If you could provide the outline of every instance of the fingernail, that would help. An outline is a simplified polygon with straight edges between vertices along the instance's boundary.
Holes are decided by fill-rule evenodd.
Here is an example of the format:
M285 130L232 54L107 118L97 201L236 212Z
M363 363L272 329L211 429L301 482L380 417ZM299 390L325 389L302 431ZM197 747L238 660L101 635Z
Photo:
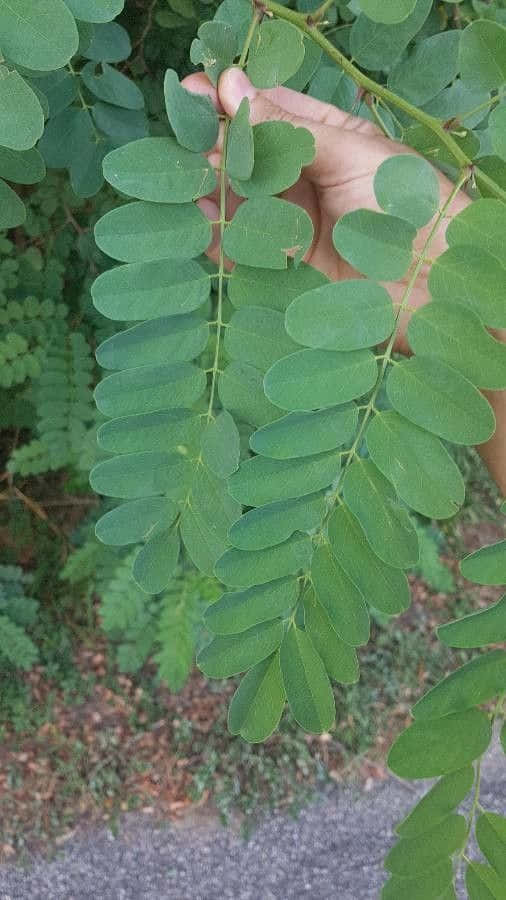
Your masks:
M230 68L225 75L226 83L225 87L228 103L234 113L238 108L243 98L246 97L251 100L255 98L257 91L248 78L240 68Z

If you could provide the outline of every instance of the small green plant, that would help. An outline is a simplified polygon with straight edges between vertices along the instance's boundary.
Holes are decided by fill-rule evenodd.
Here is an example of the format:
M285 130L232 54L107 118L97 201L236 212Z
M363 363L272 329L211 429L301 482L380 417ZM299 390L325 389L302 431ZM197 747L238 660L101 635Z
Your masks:
M38 651L27 631L36 621L38 606L38 600L26 595L33 579L18 567L0 565L0 667L8 666L27 670L31 668L38 659Z

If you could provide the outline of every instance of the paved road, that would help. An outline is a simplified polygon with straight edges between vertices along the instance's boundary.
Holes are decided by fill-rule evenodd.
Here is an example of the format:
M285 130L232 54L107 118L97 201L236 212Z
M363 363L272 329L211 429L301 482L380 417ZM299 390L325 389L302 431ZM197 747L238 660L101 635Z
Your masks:
M24 870L10 866L0 867L0 900L296 900L310 897L317 900L377 900L383 880L382 860L392 841L392 828L416 800L416 793L406 785L390 779L366 794L351 789L335 790L303 811L297 819L280 815L267 818L247 843L231 831L210 824L179 828L168 826L157 828L140 816L127 817L117 840L106 830L90 831L72 839L58 857L50 862L34 859L32 867ZM485 767L482 796L483 804L502 813L506 810L506 764L498 747ZM417 793L423 793L423 786L417 786Z

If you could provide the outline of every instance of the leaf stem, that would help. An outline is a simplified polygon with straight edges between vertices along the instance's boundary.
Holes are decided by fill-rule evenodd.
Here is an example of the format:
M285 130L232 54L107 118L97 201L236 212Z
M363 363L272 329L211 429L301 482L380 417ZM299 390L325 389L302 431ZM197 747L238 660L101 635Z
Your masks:
M462 150L438 119L421 110L363 73L319 31L312 17L287 8L272 0L264 0L263 5L275 15L297 26L317 43L329 57L361 87L366 91L398 108L434 133L450 152L460 169L473 165L472 161ZM475 172L494 195L506 203L506 192L491 178L475 166Z
M219 361L223 328L227 326L223 321L224 280L228 276L225 272L225 259L223 245L225 230L229 223L226 213L227 188L226 169L226 162L230 121L230 117L226 116L224 121L223 144L220 162L220 202L219 219L215 222L219 227L219 249L218 272L217 305L215 321L216 331L216 340L213 364L209 371L211 375L211 381L209 401L206 416L208 423L214 418L213 410L219 371ZM255 9L239 59L238 66L244 68L251 43L257 26L261 18L259 10Z

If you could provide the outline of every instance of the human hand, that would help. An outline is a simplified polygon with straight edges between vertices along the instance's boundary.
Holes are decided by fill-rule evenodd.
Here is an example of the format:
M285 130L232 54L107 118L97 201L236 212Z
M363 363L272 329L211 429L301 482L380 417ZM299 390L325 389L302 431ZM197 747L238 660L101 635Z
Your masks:
M234 116L243 98L248 96L252 125L268 120L283 120L311 131L315 140L316 153L314 161L304 169L299 181L281 196L305 208L313 222L315 238L305 260L325 273L334 281L360 276L335 250L332 240L332 231L336 221L344 214L360 208L379 210L373 188L374 175L380 164L393 155L414 151L385 137L378 127L369 121L344 112L331 105L283 87L267 90L257 90L241 70L233 67L222 74L217 91L204 74L189 75L183 83L188 90L209 95L219 112ZM418 307L429 300L427 284L428 266L421 272L410 298L410 308ZM219 219L217 197L200 200L201 209L213 220ZM431 247L432 258L440 255L446 248L443 226ZM407 352L405 334L409 311L400 324L396 349ZM387 286L394 302L400 302L407 279ZM453 188L452 182L440 174L441 205L447 200ZM242 200L230 191L227 200L227 217L231 217ZM416 235L415 252L421 250L430 229L430 223ZM208 154L213 166L219 167L221 154L221 134L217 146ZM456 214L469 202L463 192L454 202L451 213ZM209 250L210 257L217 257L216 241Z

